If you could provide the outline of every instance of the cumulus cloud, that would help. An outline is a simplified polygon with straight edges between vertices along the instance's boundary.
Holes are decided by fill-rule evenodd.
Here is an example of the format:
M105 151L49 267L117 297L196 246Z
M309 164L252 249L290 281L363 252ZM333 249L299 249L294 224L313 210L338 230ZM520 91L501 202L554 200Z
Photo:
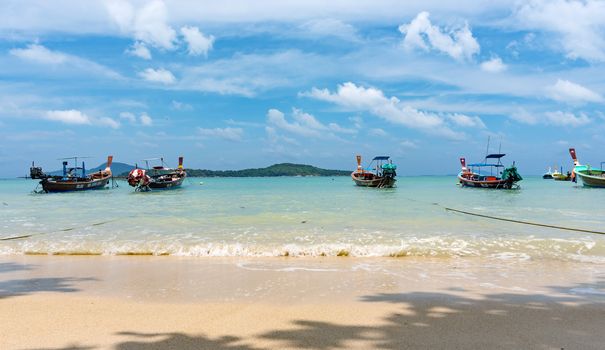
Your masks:
M175 83L176 79L172 73L168 70L162 68L158 69L148 68L138 74L142 78L148 81L161 83L166 84L171 84Z
M448 119L449 119L455 124L459 126L465 127L482 128L487 128L483 122L480 117L474 116L469 116L462 114L455 113L455 114L448 115Z
M482 70L487 72L494 73L498 73L504 71L507 67L499 57L493 57L492 59L482 62L480 66Z
M67 124L75 124L80 125L87 124L91 124L91 118L87 115L77 110L55 110L47 112L45 118L46 119L54 121L58 121Z
M154 123L153 122L152 118L145 113L144 113L140 115L139 120L142 126L150 126Z
M133 36L137 40L161 49L171 50L175 48L175 43L177 39L176 31L172 27L167 24L167 11L164 1L156 0L147 3L137 9L131 3L123 1L110 1L106 3L107 10L111 18L118 26L122 32Z
M244 132L242 128L237 128L227 127L225 128L198 128L198 132L201 136L206 137L221 138L229 141L233 141L237 142L242 140Z
M545 113L546 119L551 124L559 126L565 126L576 127L583 126L591 122L591 119L583 113L575 114L568 112L557 111L553 112L549 112Z
M398 98L394 97L387 98L380 89L372 88L367 88L358 86L351 82L347 82L338 86L337 91L333 93L326 89L320 89L314 88L309 92L302 93L301 96L309 97L329 102L331 102L351 110L368 112L378 117L391 123L422 130L428 133L437 134L452 139L461 139L464 135L449 128L442 117L436 114L422 111L413 108L401 102Z
M147 47L143 42L137 41L132 46L132 47L125 51L129 54L146 60L150 60L152 57L150 50Z
M318 121L314 116L299 109L293 108L292 111L292 117L294 121L290 122L286 120L284 113L276 109L269 109L267 116L268 123L273 127L295 134L302 136L315 138L334 137L334 133L345 133L349 134L356 133L358 130L344 128L335 123L330 123L326 125Z
M447 54L457 60L471 60L473 56L480 51L480 47L477 41L474 37L467 24L460 28L448 30L443 30L438 26L432 24L429 18L429 13L425 11L418 14L410 23L399 26L399 30L404 36L403 44L406 49L421 49L427 51L433 49Z
M602 96L595 92L583 86L567 80L558 79L554 85L547 87L547 93L549 97L557 101L573 103L596 102L603 102L604 100Z
M23 60L38 64L45 65L59 66L68 69L75 69L105 76L115 79L121 79L122 77L114 71L106 67L89 60L61 52L49 49L42 45L37 43L33 43L24 48L14 48L9 50L9 54Z
M189 55L197 56L202 55L207 56L208 52L212 49L215 38L211 35L205 35L196 27L190 26L186 26L179 29L184 38L188 46L188 51Z
M57 110L47 111L43 116L43 118L48 120L60 122L65 124L80 125L90 125L107 126L116 129L120 127L119 122L107 117L95 118L91 117L84 113L78 110L72 109L70 110Z
M571 1L567 0L534 0L521 2L514 14L517 24L521 29L538 30L554 34L567 56L572 59L581 58L590 61L605 61L605 2L596 0Z

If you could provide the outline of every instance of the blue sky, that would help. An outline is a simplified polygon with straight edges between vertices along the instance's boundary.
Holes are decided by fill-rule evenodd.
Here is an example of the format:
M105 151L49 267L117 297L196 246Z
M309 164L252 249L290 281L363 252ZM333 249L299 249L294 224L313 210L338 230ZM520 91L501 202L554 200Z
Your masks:
M491 136L494 152L500 142L508 163L516 161L522 174L540 174L550 165L571 166L567 148L576 147L580 161L597 165L605 159L605 2L601 1L331 1L124 1L1 1L0 5L0 178L25 174L32 159L47 169L59 168L57 158L74 155L92 156L89 166L100 164L109 153L118 161L130 163L161 155L175 163L177 155L183 155L188 168L235 169L266 166L278 162L306 163L328 168L353 169L358 152L368 158L380 154L391 154L404 175L457 173L459 156L478 161L484 154L487 137Z

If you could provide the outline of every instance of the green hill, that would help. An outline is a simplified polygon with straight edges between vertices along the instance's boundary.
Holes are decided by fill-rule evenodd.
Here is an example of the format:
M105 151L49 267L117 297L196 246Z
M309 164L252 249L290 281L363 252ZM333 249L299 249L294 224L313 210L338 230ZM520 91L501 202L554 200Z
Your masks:
M188 176L197 177L264 177L287 176L344 176L349 175L352 171L322 169L309 165L286 163L278 163L265 168L260 168L237 170L218 171L202 169L187 169Z

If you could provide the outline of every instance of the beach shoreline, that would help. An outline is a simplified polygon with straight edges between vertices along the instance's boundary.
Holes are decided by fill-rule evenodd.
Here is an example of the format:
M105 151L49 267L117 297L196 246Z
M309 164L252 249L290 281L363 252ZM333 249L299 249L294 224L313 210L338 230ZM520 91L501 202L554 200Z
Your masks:
M534 348L547 349L600 348L605 338L601 333L605 308L605 271L600 265L553 261L504 261L500 263L478 258L447 259L437 258L214 258L83 256L15 256L0 256L0 316L0 327L7 336L0 339L1 349L276 349L322 349L481 348L504 349Z

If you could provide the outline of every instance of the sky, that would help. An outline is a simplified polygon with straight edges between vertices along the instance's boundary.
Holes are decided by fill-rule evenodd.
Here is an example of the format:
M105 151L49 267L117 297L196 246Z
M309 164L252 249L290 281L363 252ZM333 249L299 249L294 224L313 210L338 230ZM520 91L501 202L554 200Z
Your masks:
M0 178L26 175L32 160L49 171L60 168L59 157L89 156L87 167L97 166L111 153L116 161L134 164L146 158L163 156L170 165L176 165L179 154L185 157L185 167L211 169L235 169L262 167L281 162L305 163L332 169L354 169L356 153L368 160L375 155L391 155L400 175L453 174L459 172L459 156L474 162L483 160L489 136L491 152L505 152L504 164L516 163L521 174L542 174L550 166L571 167L568 149L575 146L581 162L599 166L605 155L605 1L584 0L486 1L303 0L211 1L41 1L5 0L0 3Z

